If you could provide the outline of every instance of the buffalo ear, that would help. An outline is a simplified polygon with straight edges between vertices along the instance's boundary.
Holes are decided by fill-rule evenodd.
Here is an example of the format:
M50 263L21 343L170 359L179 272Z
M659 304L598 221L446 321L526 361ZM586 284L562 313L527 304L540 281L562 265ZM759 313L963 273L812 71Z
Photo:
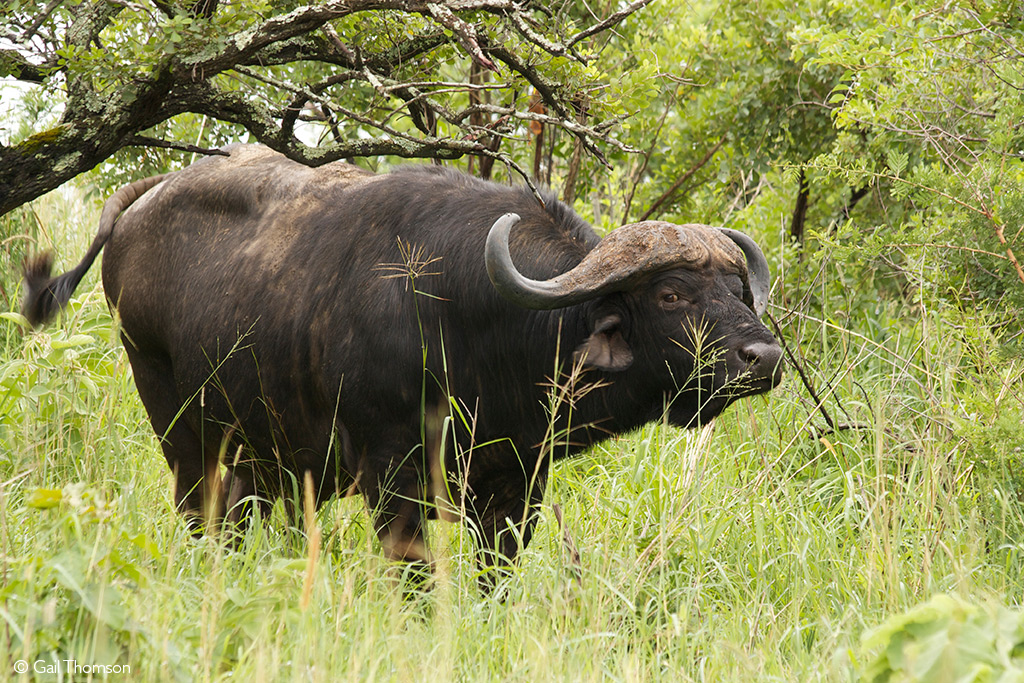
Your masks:
M578 357L583 357L583 362L586 367L591 367L610 372L625 370L633 363L633 353L624 338L621 331L621 317L615 313L605 316L598 320L592 333L588 338L575 352Z

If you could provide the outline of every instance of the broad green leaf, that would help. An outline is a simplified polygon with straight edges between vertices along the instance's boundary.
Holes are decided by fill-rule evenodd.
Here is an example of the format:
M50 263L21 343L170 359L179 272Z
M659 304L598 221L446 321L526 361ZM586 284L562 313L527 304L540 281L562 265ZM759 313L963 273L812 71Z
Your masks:
M30 329L33 327L26 317L19 313L11 311L0 312L0 319L8 320L17 324L26 329Z
M94 342L95 340L92 336L85 334L75 334L68 338L64 339L52 339L51 344L52 348L57 349L65 349L80 346Z
M63 493L61 489L56 489L36 488L26 497L26 505L31 508L36 509L49 509L55 507L60 504L63 498Z

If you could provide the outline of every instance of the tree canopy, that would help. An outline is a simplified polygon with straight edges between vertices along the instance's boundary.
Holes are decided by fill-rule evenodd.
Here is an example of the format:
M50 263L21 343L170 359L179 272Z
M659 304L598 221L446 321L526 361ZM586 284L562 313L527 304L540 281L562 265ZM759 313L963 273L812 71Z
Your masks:
M587 152L602 160L604 146L616 146L614 124L622 118L599 107L600 87L587 68L601 44L594 39L651 1L636 0L600 17L574 6L498 0L334 0L312 3L270 1L220 4L215 0L138 3L101 0L39 3L17 0L7 3L0 42L0 75L37 85L63 104L58 120L0 148L0 215L41 195L128 147L165 147L210 152L173 136L166 123L176 116L192 114L243 128L251 137L295 159L314 165L345 158L375 156L451 158L470 155L519 167L502 149L502 140L530 126L553 126L567 131ZM310 121L322 123L328 139L306 140L296 129Z

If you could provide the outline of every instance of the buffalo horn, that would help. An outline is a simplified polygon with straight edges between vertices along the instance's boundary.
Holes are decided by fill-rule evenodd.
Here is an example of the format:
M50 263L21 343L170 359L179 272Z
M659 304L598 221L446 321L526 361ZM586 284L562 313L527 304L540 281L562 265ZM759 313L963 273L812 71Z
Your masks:
M753 301L753 309L759 318L766 311L770 284L770 273L768 264L762 251L752 239L743 233L736 230L725 228L718 228L723 234L731 239L742 251L746 258L749 277L749 284Z
M507 213L498 218L492 226L486 240L485 261L492 284L504 298L524 308L549 310L574 305L613 291L621 291L646 274L678 265L705 263L709 257L708 248L694 232L668 223L654 222L625 226L611 232L570 271L543 281L533 280L522 275L512 262L509 247L511 229L521 220L517 214Z

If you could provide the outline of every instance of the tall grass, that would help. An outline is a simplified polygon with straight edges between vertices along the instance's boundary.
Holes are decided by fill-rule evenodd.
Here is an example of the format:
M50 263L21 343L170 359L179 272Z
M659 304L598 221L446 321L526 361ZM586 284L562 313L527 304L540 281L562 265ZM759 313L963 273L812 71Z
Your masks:
M833 423L831 428L793 367L772 395L743 401L708 428L686 433L656 423L593 448L582 457L555 466L537 534L498 598L479 593L471 537L459 526L434 522L430 536L439 560L432 590L409 597L396 584L397 569L385 562L360 499L334 500L314 518L321 540L315 554L304 529L293 529L281 506L232 548L211 537L195 540L173 509L172 480L135 391L94 271L84 282L61 323L32 333L11 310L0 317L0 652L0 677L13 676L18 660L60 667L61 674L24 674L26 680L89 680L91 674L67 670L67 663L129 666L132 673L93 673L93 680L565 680L848 680L896 671L921 680L951 679L973 663L997 674L1013 669L1021 619L1013 608L1024 596L1019 460L1022 435L1021 361L1004 355L993 329L956 311L910 309L900 300L853 307L832 302L829 292L771 312L782 321L784 336ZM97 217L70 210L79 200L57 195L14 218L43 242L56 238L56 224L72 226L57 253L69 263L84 251ZM947 666L928 653L938 647L963 655ZM579 565L568 553L565 534L579 550ZM561 529L552 504L565 511Z

